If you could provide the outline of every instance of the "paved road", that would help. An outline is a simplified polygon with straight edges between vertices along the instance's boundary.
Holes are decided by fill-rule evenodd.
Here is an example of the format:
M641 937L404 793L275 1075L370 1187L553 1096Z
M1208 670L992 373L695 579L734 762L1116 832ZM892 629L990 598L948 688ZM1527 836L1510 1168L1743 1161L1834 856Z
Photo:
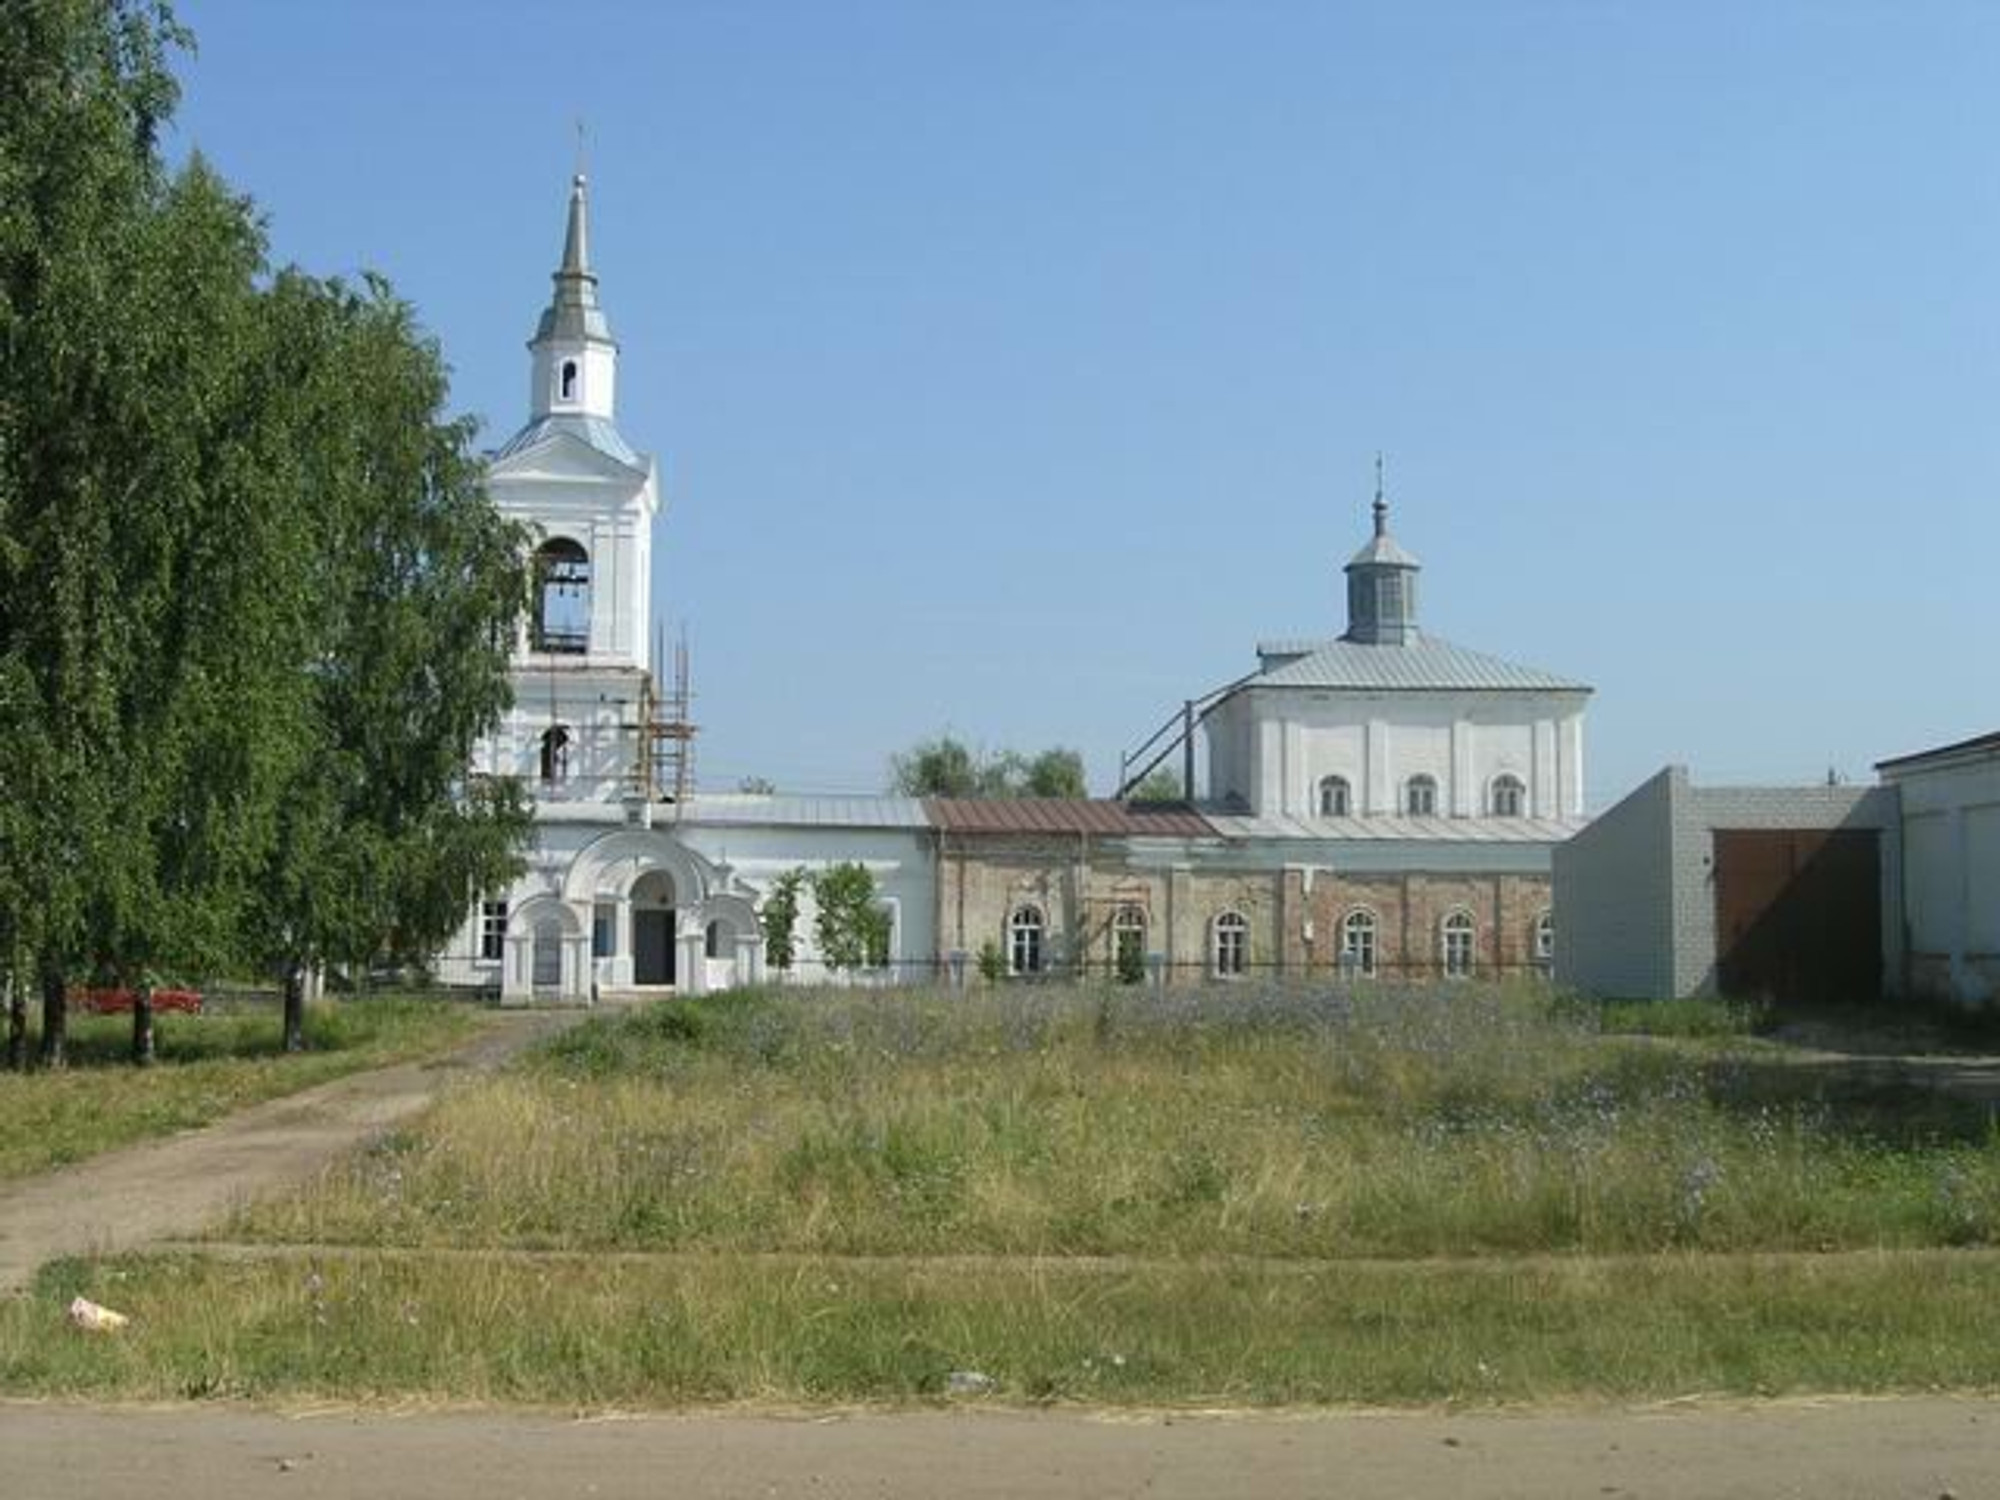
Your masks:
M533 1041L580 1018L582 1012L495 1012L475 1040L439 1058L360 1073L237 1112L205 1128L108 1152L59 1171L0 1185L0 1295L24 1287L40 1264L54 1256L128 1247L156 1239L192 1235L244 1199L297 1183L357 1143L419 1112L448 1081L469 1071L490 1070Z
M819 1500L972 1500L1226 1497L1451 1500L1498 1497L1640 1500L1933 1500L2000 1493L2000 1402L1933 1399L1449 1417L1441 1414L1106 1418L1072 1414L938 1413L802 1418L708 1415L589 1421L493 1412L396 1416L334 1412L295 1418L230 1408L126 1409L0 1404L0 1489L12 1500L148 1500L195 1494L207 1500L382 1496L405 1500L521 1500L809 1496Z

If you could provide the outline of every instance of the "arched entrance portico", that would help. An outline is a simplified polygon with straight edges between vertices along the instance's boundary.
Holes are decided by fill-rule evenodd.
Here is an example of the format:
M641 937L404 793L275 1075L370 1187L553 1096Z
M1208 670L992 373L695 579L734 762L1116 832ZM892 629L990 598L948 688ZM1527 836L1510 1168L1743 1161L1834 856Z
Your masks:
M761 980L763 942L752 895L725 866L717 866L682 845L665 829L627 828L603 835L579 851L562 875L560 899L548 898L548 904L565 909L591 935L584 952L580 999L609 992L656 992L667 987L687 992Z

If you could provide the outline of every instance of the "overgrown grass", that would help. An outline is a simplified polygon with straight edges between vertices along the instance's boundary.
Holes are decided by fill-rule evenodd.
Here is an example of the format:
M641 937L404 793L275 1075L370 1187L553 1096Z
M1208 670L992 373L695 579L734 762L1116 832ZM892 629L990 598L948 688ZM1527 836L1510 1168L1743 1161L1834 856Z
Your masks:
M1160 995L1118 990L959 995L816 993L675 1002L570 1030L514 1075L445 1098L421 1125L288 1199L250 1209L225 1234L303 1243L912 1254L1343 1257L1928 1246L2000 1243L2000 1150L1985 1112L1939 1100L1835 1100L1758 1055L1605 1037L1596 1016L1538 993L1454 988L1311 993L1234 987Z
M924 1401L942 1396L954 1371L988 1376L998 1401L1082 1401L1109 1405L1496 1402L1555 1398L1972 1388L2000 1386L2000 1260L1990 1253L1902 1252L1804 1260L1679 1256L1636 1261L1515 1261L1243 1267L837 1263L744 1266L719 1257L691 1264L611 1263L585 1256L543 1262L346 1256L243 1264L220 1257L149 1256L50 1268L32 1298L0 1308L0 1386L11 1391L150 1399L298 1397L532 1401L593 1408L745 1401ZM118 1337L86 1337L63 1327L61 1306L78 1291L134 1315Z
M587 1406L932 1399L958 1370L992 1377L996 1399L1120 1404L1464 1401L2000 1386L2000 1140L1986 1111L1929 1096L1841 1090L1713 1009L1688 1008L1635 1037L1631 1017L1533 990L1454 985L1320 990L1233 985L1196 990L790 991L674 1001L581 1024L284 1198L246 1208L216 1234L253 1245L62 1265L0 1319L0 1387L136 1397L305 1395L554 1401ZM135 1316L125 1335L92 1339L58 1327L61 1304L78 1290Z
M194 1016L164 1015L156 1023L158 1063L144 1071L127 1066L131 1021L125 1016L72 1016L69 1068L60 1072L0 1073L0 1180L46 1170L137 1140L202 1125L249 1104L299 1090L357 1070L428 1053L469 1035L474 1018L464 1005L432 999L369 997L308 1007L306 1054L283 1056L276 1010Z
M1713 996L1695 996L1662 1000L1573 1002L1586 1012L1595 1011L1606 1034L1694 1038L1749 1037L1772 1022L1771 1008L1754 1002Z

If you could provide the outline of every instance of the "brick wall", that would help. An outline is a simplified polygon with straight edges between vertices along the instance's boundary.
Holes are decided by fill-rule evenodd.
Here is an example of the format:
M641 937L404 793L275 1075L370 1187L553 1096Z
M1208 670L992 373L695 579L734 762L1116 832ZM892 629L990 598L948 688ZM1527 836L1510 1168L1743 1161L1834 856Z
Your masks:
M1441 971L1442 923L1451 912L1464 909L1475 921L1475 971L1486 974L1522 972L1533 964L1533 924L1552 904L1549 878L1538 873L1338 872L1319 866L1274 867L1248 859L1233 869L1210 849L1198 865L1137 859L1120 841L1080 841L1073 836L960 834L944 841L940 862L940 958L956 950L975 956L988 941L1006 949L1007 922L1019 905L1032 902L1045 916L1050 964L1108 973L1114 964L1112 922L1120 907L1131 905L1147 916L1147 954L1166 958L1168 982L1199 982L1212 969L1214 923L1230 911L1248 921L1248 967L1252 973L1328 977L1337 968L1341 920L1357 907L1376 913L1379 969L1387 977L1429 978Z

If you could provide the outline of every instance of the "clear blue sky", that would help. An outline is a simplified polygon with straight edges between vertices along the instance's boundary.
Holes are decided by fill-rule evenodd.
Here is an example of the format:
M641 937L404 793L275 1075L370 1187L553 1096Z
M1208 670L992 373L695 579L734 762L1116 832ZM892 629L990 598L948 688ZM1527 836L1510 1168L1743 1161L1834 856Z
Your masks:
M1717 779L1867 778L1873 759L2000 725L2000 6L1988 4L1106 3L306 4L182 0L197 37L175 149L199 146L268 212L276 257L322 272L379 269L416 303L456 369L456 398L499 442L524 416L528 337L558 252L574 116L588 119L596 256L621 355L620 425L660 459L670 502L659 538L658 610L692 637L705 784L761 773L797 790L877 789L890 751L946 726L985 745L1081 747L1097 784L1179 699L1247 671L1257 638L1340 630L1339 566L1364 536L1373 453L1386 450L1398 536L1425 561L1425 625L1450 639L1592 681L1589 786L1600 806L1670 759Z

